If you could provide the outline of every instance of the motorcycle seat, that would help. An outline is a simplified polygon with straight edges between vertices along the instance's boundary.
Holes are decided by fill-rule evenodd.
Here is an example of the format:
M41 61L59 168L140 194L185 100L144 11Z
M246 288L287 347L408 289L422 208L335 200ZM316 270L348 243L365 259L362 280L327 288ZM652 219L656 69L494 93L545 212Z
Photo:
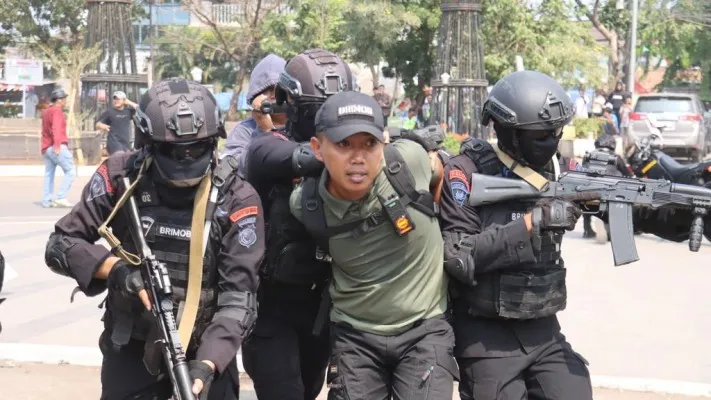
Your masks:
M675 178L683 176L691 171L695 170L699 167L699 163L686 164L682 164L677 161L672 157L665 154L660 154L658 157L659 163Z

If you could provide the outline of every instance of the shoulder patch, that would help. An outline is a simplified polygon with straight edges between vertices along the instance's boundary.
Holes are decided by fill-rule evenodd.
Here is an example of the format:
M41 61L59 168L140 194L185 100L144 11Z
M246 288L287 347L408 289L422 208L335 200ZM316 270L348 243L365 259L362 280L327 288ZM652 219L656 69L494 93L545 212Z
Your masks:
M449 173L450 190L453 198L458 205L463 206L468 199L470 192L470 185L468 181L466 176L463 171L456 169L451 169Z
M242 226L238 233L238 241L240 245L244 247L249 248L256 243L257 237L256 228L254 224L249 224L245 226Z
M86 200L88 202L92 202L95 198L103 196L107 194L113 194L115 190L111 183L108 173L108 169L105 163L99 166L99 167L93 175L89 183L89 193Z
M230 215L229 219L234 223L246 217L251 216L258 215L259 211L258 206L250 206L239 209Z

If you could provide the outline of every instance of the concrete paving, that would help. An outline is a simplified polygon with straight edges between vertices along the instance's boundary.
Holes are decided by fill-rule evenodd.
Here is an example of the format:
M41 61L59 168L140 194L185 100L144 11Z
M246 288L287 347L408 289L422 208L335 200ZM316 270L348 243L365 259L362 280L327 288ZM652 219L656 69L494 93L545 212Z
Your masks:
M711 397L711 347L708 342L711 325L711 243L705 242L698 253L689 252L687 243L678 244L661 240L649 235L635 236L641 261L626 266L613 267L610 245L600 245L582 239L582 223L577 230L566 235L563 251L568 269L568 308L559 315L564 331L574 348L590 361L590 369L598 386ZM75 286L71 280L54 274L46 268L43 257L45 243L55 221L66 213L67 209L44 209L40 207L41 177L0 177L0 249L17 277L7 282L0 297L8 297L0 307L0 318L3 328L0 338L0 359L57 363L61 360L70 360L74 364L98 365L97 339L100 332L102 311L97 307L104 296L89 298L79 294L71 304L68 297ZM70 377L83 366L21 366L0 369L0 398L25 399L58 398L41 395L52 388L72 386ZM68 199L76 203L89 177L78 177ZM98 374L97 378L75 377L95 393L98 388ZM21 377L30 373L26 379L47 379L48 385L33 385ZM595 398L616 399L613 392L603 391ZM10 381L17 392L7 398L5 389ZM678 397L642 397L639 399L674 398ZM637 399L631 394L625 399Z

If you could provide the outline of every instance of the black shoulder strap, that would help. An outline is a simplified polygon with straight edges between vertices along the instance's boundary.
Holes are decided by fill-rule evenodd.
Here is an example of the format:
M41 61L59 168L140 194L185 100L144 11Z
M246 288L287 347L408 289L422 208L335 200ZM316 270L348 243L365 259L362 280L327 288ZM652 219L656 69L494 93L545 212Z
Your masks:
M396 191L402 202L403 206L410 205L417 210L431 217L437 216L437 208L432 195L429 191L417 191L414 182L412 175L404 160L398 150L391 144L387 144L384 149L384 154L386 166L385 171L388 180Z
M460 154L464 154L470 158L474 163L479 173L494 176L501 174L501 164L496 153L489 142L485 140L476 138L470 138L463 142L460 149Z
M316 242L321 249L328 253L329 251L329 238L336 235L354 230L362 225L365 220L359 220L334 227L328 227L323 202L318 192L318 185L319 179L315 177L308 177L303 179L302 188L302 195L301 200L303 225Z
M233 173L238 165L238 159L231 155L227 155L219 161L213 173L212 180L212 185L217 191L214 196L211 192L208 202L206 212L206 220L212 219L218 203L220 202L217 197L224 195L224 190L230 186L230 184L235 177Z

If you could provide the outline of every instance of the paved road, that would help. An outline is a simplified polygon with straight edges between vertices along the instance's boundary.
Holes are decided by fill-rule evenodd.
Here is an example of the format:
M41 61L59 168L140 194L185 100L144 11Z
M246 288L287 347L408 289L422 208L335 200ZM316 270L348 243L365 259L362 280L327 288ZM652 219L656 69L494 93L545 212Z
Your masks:
M63 365L55 365L0 363L0 387L4 399L23 400L67 400L96 398L100 392L99 373L98 368ZM595 400L705 400L705 398L699 397L623 391L595 388L594 393ZM240 400L257 400L250 380L246 376L241 382L240 389ZM328 395L325 386L317 400L326 400ZM452 400L459 400L459 396L455 394ZM41 381L41 385L36 384Z
M580 225L578 230L567 235L563 248L568 268L569 308L560 314L564 331L575 348L589 360L591 372L595 375L672 380L711 384L711 347L708 342L711 325L711 301L708 295L711 284L711 243L705 242L698 253L689 252L686 244L676 244L645 235L636 237L640 261L627 266L613 267L610 247L582 240ZM67 211L60 209L42 209L39 205L41 194L41 178L3 178L0 183L3 192L0 201L0 247L10 267L17 271L19 277L6 283L3 295L7 300L0 308L0 320L3 324L0 345L11 343L95 347L101 327L99 305L101 297L87 298L80 294L70 305L69 296L74 286L70 280L53 274L44 266L43 255L45 242L55 220ZM89 178L78 178L68 199L77 202L82 187ZM4 371L0 369L0 382Z

